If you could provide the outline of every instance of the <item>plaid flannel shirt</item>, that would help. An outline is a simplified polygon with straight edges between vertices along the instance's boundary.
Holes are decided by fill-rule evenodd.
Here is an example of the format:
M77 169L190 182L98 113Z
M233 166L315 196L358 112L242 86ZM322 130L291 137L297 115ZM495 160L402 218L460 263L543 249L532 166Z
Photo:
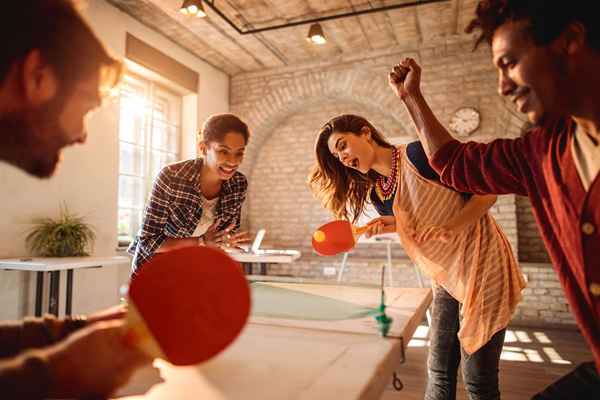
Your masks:
M132 268L134 274L143 263L149 260L166 238L182 238L191 237L197 226L202 216L202 210L199 190L202 159L192 159L169 165L162 169L155 180L149 200L145 210L142 226L136 237L127 250L133 257ZM247 188L247 179L242 173L236 172L233 177L223 183L215 211L215 220L219 221L217 229L222 231L231 224L236 224L232 232L239 230L241 219L241 208L246 196Z

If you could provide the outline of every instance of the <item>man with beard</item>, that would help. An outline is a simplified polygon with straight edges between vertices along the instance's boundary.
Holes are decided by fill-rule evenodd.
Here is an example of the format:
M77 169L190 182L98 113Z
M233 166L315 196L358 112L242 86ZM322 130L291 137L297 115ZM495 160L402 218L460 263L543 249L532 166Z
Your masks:
M101 104L102 90L114 86L120 77L120 63L111 57L79 14L70 0L23 0L3 2L0 18L0 159L41 178L51 177L60 159L61 149L72 144L85 142L84 115ZM40 319L30 318L20 321L0 323L0 393L3 398L28 399L74 397L106 397L127 380L135 368L149 361L144 355L126 345L123 336L123 308L116 308L90 316L60 319L49 316Z
M491 45L493 61L499 73L498 92L513 101L519 111L537 126L518 139L500 139L487 144L457 142L438 121L420 92L420 68L414 60L408 58L395 67L389 77L391 87L404 102L413 119L432 165L440 173L442 181L460 191L481 194L502 194L513 193L529 197L544 241L577 323L593 354L595 361L583 364L538 395L534 399L600 399L600 268L600 177L600 36L594 2L583 0L564 2L537 0L481 0L468 31L481 31L478 43L485 40Z

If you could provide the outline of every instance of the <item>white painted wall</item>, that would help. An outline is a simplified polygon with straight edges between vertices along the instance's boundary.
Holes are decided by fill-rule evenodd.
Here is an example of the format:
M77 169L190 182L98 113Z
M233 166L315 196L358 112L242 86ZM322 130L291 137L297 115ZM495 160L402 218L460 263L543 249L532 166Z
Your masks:
M88 121L88 143L68 149L64 153L64 159L56 175L50 180L35 179L8 165L0 163L0 187L2 191L0 199L0 258L23 256L27 254L24 244L24 239L32 218L58 215L59 202L65 201L71 210L86 216L88 221L95 227L97 238L94 255L115 255L117 232L118 158L118 126L119 116L117 103L113 101L92 115ZM184 138L182 156L186 158L195 156L194 135L199 125L211 114L229 111L229 77L186 51L163 36L151 30L102 0L89 1L84 12L94 30L112 51L115 56L123 57L125 50L125 37L128 32L199 73L200 78L197 96L186 96L184 108L197 108L196 120L183 121ZM73 313L86 313L114 304L118 301L118 287L128 279L129 265L75 272ZM34 274L0 270L0 319L14 319L33 312ZM64 308L64 290L65 284L63 276L61 303L61 313Z

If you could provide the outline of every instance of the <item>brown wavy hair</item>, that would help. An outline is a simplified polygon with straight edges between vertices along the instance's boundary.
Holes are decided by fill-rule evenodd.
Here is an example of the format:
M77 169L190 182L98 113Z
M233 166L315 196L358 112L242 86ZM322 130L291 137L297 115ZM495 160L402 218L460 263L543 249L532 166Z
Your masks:
M369 127L372 139L379 145L386 148L393 147L375 127L368 120L358 115L344 114L331 119L320 129L315 145L316 162L311 171L308 178L308 184L314 196L321 201L324 207L333 212L334 216L339 219L349 220L354 223L360 217L369 198L369 193L379 174L372 170L365 174L345 166L330 152L327 144L330 137L333 133L348 133L359 135L364 127Z

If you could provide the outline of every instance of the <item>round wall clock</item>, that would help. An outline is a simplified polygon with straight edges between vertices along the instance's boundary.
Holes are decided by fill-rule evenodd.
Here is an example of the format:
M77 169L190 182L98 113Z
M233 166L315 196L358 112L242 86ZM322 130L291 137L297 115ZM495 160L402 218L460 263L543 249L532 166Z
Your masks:
M449 127L451 131L457 135L462 137L471 135L475 131L479 128L481 120L479 111L474 108L470 107L461 107L453 114L450 120Z

